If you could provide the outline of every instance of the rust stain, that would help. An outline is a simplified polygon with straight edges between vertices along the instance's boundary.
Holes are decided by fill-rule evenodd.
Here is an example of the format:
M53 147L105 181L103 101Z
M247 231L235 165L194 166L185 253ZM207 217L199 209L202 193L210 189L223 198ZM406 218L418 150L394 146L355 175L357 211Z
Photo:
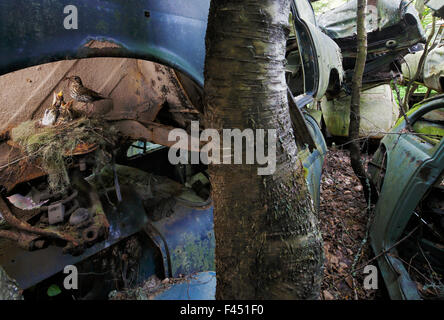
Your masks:
M427 167L425 167L419 172L419 176L422 180L427 181L428 181L431 174L431 169Z

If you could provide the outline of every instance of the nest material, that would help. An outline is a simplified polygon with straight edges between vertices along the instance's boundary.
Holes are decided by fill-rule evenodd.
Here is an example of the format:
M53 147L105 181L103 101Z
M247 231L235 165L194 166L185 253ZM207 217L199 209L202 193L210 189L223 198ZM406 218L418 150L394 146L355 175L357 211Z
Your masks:
M72 157L78 153L79 146L96 146L102 151L108 146L114 145L117 134L116 130L104 121L97 119L80 118L68 123L62 123L56 126L42 127L38 120L24 122L12 130L11 135L12 141L20 147L30 159L38 159L43 170L49 175L48 180L49 186L51 190L56 191L64 190L70 183L70 181L67 168L72 161Z

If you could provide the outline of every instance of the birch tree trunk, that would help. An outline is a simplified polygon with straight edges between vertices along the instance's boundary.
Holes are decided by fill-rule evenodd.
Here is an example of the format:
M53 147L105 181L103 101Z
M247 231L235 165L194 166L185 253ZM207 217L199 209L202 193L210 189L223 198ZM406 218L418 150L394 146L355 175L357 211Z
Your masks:
M290 9L290 0L264 0L258 1L212 0L210 9L206 41L205 86L205 128L224 129L277 129L277 157L276 172L272 175L259 176L257 172L258 165L210 165L209 170L215 207L214 216L216 243L217 299L318 299L323 271L323 251L322 240L312 202L305 183L303 166L298 157L288 106L284 67L286 39Z
M357 15L357 53L353 77L352 80L352 91L350 111L350 124L349 129L350 151L351 165L356 175L359 179L363 187L364 194L368 202L371 198L376 202L376 190L368 176L361 161L361 151L359 142L360 116L360 100L362 88L362 80L364 72L367 54L367 33L365 27L365 15L367 7L367 0L358 0Z

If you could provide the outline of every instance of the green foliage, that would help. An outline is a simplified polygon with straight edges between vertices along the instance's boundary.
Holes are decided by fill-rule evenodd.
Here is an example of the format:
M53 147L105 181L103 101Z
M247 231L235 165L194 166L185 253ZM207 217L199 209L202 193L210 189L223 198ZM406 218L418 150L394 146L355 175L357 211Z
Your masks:
M402 101L403 100L406 94L407 88L406 86L398 85L399 90ZM428 88L422 85L419 85L417 89L416 89L414 93L421 93L425 94L427 92ZM398 97L396 91L394 90L392 90L396 101L398 104L399 105ZM432 94L436 94L436 91L432 90L431 93Z
M52 284L47 290L47 294L49 297L53 297L59 295L61 292L61 290L58 285L54 284Z
M425 27L431 24L433 20L433 16L431 8L425 7L425 9L421 16L421 21L423 28L427 28Z

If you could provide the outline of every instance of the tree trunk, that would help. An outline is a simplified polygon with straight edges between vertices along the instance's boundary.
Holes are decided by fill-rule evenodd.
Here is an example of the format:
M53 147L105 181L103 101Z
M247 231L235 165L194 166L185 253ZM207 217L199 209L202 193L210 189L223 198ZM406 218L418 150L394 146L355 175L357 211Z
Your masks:
M367 0L358 0L357 15L357 54L352 82L352 93L350 111L350 122L349 129L350 151L351 165L356 175L359 179L363 187L364 194L367 200L375 199L376 195L376 190L368 176L361 161L361 153L359 141L360 117L360 99L362 88L362 82L367 54L367 35L365 27L365 16L367 4Z
M260 1L212 0L210 8L206 42L205 85L205 127L217 129L276 129L276 172L272 175L257 175L258 165L245 165L211 164L209 168L214 204L214 220L216 243L217 299L318 299L323 271L323 250L321 237L311 198L306 186L302 164L298 158L289 111L284 69L286 36L288 32L289 0L266 0Z

